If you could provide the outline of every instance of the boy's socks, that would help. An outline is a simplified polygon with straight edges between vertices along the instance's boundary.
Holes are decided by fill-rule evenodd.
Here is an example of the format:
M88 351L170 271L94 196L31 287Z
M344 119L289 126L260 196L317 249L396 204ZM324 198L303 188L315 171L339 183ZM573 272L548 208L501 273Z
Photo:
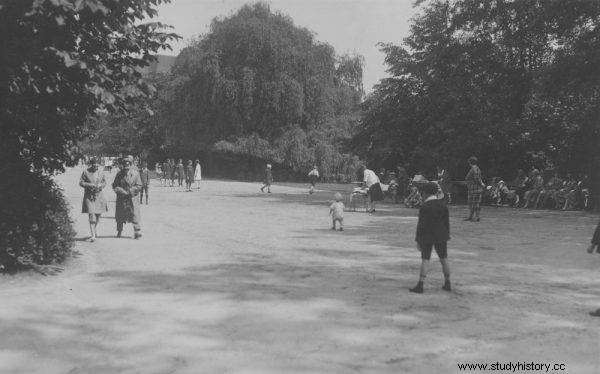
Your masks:
M444 285L443 285L442 289L446 291L451 291L451 284L449 279L445 279Z
M423 281L419 281L415 287L409 289L410 292L417 293L423 293Z

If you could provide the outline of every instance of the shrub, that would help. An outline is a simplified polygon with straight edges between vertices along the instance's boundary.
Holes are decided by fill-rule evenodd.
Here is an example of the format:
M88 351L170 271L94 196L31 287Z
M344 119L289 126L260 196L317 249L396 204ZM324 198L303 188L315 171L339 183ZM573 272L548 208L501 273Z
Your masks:
M10 272L38 265L50 265L62 262L69 256L73 247L75 234L69 215L69 209L62 192L49 177L26 171L13 171L9 182L4 181L0 200L3 210L3 216L0 222L0 271Z

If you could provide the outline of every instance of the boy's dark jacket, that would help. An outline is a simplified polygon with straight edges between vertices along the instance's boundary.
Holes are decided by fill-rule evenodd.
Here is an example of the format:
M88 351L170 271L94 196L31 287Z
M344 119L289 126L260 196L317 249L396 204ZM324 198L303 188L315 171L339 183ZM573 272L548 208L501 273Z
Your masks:
M430 244L444 242L448 241L450 238L449 215L448 208L442 200L435 199L427 201L423 204L419 211L419 216L415 239L417 243Z

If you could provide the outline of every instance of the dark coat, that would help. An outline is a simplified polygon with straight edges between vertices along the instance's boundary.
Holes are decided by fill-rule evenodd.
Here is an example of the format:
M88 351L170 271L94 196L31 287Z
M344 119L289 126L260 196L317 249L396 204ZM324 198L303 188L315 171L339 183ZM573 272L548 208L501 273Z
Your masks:
M187 165L185 168L185 178L187 182L193 182L194 180L194 169L192 165Z
M445 242L450 239L449 213L444 201L437 199L424 202L419 211L419 217L416 232L416 242L423 244L431 244Z
M141 182L143 186L149 186L150 180L150 176L149 171L146 167L146 169L141 169L139 173L140 173Z
M142 188L141 179L138 171L132 168L129 171L121 170L116 176L113 182L112 186L117 196L116 203L115 220L118 222L129 222L140 223L140 217L139 200L134 196L137 196Z
M272 172L270 168L267 168L265 171L264 184L270 185L273 181L273 179Z

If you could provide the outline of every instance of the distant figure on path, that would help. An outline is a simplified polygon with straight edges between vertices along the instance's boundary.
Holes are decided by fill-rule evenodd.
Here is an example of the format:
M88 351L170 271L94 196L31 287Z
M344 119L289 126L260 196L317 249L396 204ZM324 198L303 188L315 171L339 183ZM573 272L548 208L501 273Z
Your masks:
M133 158L127 157L122 164L122 169L118 172L112 185L113 189L117 195L115 217L117 225L117 237L121 237L123 224L127 222L132 222L135 233L134 238L138 239L142 236L141 233L139 204L136 197L142 187L139 172L132 167Z
M423 293L423 286L428 270L432 249L434 248L440 260L445 280L442 290L451 291L450 275L450 271L447 259L447 242L450 238L449 215L448 209L445 203L441 200L436 198L438 187L435 183L429 182L421 187L421 192L424 202L419 211L419 215L416 232L416 237L417 247L421 253L421 263L420 276L417 285L409 290L415 293Z
M481 171L478 166L478 159L473 156L468 159L470 169L465 178L467 186L468 198L469 216L463 220L468 221L480 222L480 215L482 196L485 186L482 180Z
M175 186L176 172L176 167L175 160L171 158L169 163L170 165L170 176L169 174L170 180L170 185L171 187Z
M330 214L332 218L332 230L336 230L336 222L339 223L339 230L343 232L343 221L344 205L342 201L343 197L338 191L334 196L335 200L330 207Z
M194 179L194 170L193 165L191 160L188 160L187 165L185 168L186 192L192 192L192 186Z
M140 176L142 187L140 191L140 204L142 204L145 191L145 195L146 199L145 200L147 206L148 202L148 197L149 187L150 177L149 170L147 167L147 163L145 160L142 164L142 168L140 171Z
M196 188L199 189L200 187L200 182L202 178L201 175L201 167L200 162L197 158L195 161L194 178L194 180L196 184Z
M396 199L396 203L402 200L406 197L409 178L408 174L406 170L403 165L398 165L396 169L396 177L398 185L398 193Z
M451 187L450 175L442 166L437 166L437 181L439 185L444 196L445 200L447 204L452 204Z
M369 198L368 205L368 212L371 213L375 212L376 205L376 201L380 201L383 200L383 192L380 185L380 181L376 174L372 170L368 169L363 165L361 168L363 171L363 180L364 184L368 189L368 194Z
M162 165L162 176L161 181L163 186L167 185L171 175L172 169L171 170L170 160L166 159L164 163Z
M591 245L587 248L588 253L594 253L594 249L596 249L596 253L600 253L600 221L596 227L596 228L591 241ZM591 316L600 317L600 308L596 310L589 313Z
M309 190L309 193L312 194L314 193L314 189L317 182L320 176L316 165L314 165L312 170L308 173L309 181L310 179L311 186Z
M271 192L270 188L273 181L272 170L271 164L267 164L266 167L263 185L260 189L261 189L261 192L264 192L264 188L266 187L268 193L272 193Z
M588 247L587 252L590 253L594 253L594 248L596 251L596 253L600 253L600 222L599 222L595 230L591 241L591 245Z
M89 162L89 167L85 170L83 172L80 179L79 185L84 188L84 194L82 206L82 213L87 213L89 216L90 234L91 233L90 241L93 242L96 240L97 232L97 227L102 213L106 212L108 210L108 206L103 194L102 191L106 185L106 180L104 174L99 169L98 159L92 157Z
M175 171L177 175L178 185L180 187L184 186L183 185L183 181L185 176L185 168L182 159L179 159L178 163L176 166Z

